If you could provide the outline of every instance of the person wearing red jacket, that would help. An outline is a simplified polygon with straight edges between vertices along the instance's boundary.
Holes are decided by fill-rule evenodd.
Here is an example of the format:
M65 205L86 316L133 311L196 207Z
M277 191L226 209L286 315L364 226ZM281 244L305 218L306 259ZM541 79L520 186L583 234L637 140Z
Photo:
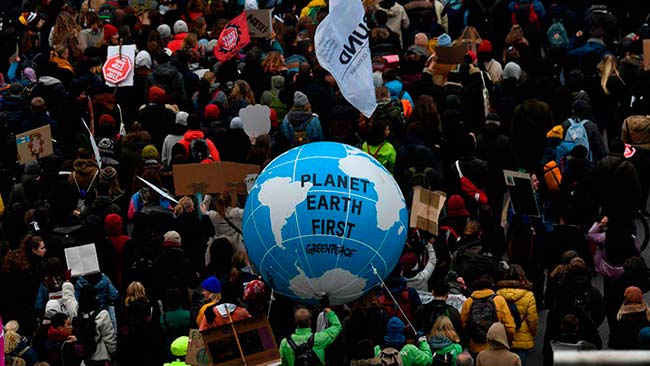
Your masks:
M175 35L171 41L167 44L167 48L174 53L182 48L183 41L188 34L188 27L186 22L182 20L179 20L174 23L173 30Z
M212 141L208 138L206 138L204 134L200 129L200 119L195 115L190 115L188 118L188 128L183 137L178 143L184 146L187 158L191 160L199 160L195 162L205 163L218 162L221 162L219 152ZM191 146L192 140L203 139L207 146L207 156L198 158L192 156Z

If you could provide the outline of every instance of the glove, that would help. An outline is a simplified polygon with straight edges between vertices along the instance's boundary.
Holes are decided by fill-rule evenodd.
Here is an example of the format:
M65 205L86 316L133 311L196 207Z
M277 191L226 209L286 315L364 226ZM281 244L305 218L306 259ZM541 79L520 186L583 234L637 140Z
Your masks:
M425 334L421 331L418 331L416 336L418 341L418 343L423 342L427 342L427 338Z

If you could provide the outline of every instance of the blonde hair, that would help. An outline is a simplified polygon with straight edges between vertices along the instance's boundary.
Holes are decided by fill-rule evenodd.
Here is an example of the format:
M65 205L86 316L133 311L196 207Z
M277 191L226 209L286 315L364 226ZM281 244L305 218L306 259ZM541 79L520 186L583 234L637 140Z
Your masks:
M184 213L192 213L195 211L194 207L194 203L191 197L187 196L183 196L178 202L178 203L174 209L174 215L178 216Z
M254 94L250 86L246 81L242 80L236 80L233 88L231 94L231 100L235 101L239 99L244 99L251 105L255 105L255 99Z
M4 351L7 355L8 354L12 352L17 348L20 343L22 338L18 333L13 330L6 330L4 334Z
M430 337L438 336L442 336L446 337L452 341L457 343L461 341L451 321L447 316L441 315L436 320L430 332Z
M469 41L473 43L481 43L482 39L478 31L475 27L471 26L466 26L459 38L458 37L457 41Z
M147 300L145 289L142 283L137 281L133 281L128 287L126 291L125 304L128 306L131 302L139 300Z
M262 62L262 66L265 72L278 72L282 70L285 66L282 56L278 51L272 51L267 54L265 58Z
M614 75L620 79L620 75L617 66L616 58L612 55L606 55L603 59L597 66L598 69L601 75L601 80L600 84L602 89L606 95L610 95L610 92L607 87L607 83L610 76Z

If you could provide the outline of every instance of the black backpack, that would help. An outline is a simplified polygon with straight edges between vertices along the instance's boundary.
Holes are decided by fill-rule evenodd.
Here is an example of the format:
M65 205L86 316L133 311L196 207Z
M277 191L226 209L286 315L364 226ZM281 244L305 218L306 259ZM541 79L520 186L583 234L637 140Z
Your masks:
M190 151L189 156L191 161L195 163L199 163L207 159L212 159L209 149L208 145L205 139L199 139L195 139L191 141L190 146Z
M496 307L494 301L496 294L493 294L484 298L476 298L472 297L473 302L470 308L469 321L468 323L469 335L472 340L478 343L486 343L486 339L489 328L494 323L498 321Z
M93 356L96 351L98 346L97 331L95 320L101 310L101 309L95 311L88 317L79 316L73 319L73 327L77 330L79 335L77 337L83 348L83 359L86 360Z
M294 366L315 366L323 364L316 354L313 349L314 343L314 334L312 334L307 341L302 343L298 345L294 342L291 336L287 337L287 342L294 352Z

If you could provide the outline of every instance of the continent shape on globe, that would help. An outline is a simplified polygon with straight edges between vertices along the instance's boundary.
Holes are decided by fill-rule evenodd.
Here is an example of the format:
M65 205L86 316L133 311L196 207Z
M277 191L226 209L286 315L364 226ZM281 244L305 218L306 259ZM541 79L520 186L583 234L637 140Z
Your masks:
M397 262L406 239L408 218L404 199L396 182L383 166L368 154L356 148L339 143L319 142L294 148L272 161L259 176L250 194L245 208L243 232L249 256L267 282L278 292L304 302L314 302L326 294L333 305L354 301L379 283L378 275L385 279Z

